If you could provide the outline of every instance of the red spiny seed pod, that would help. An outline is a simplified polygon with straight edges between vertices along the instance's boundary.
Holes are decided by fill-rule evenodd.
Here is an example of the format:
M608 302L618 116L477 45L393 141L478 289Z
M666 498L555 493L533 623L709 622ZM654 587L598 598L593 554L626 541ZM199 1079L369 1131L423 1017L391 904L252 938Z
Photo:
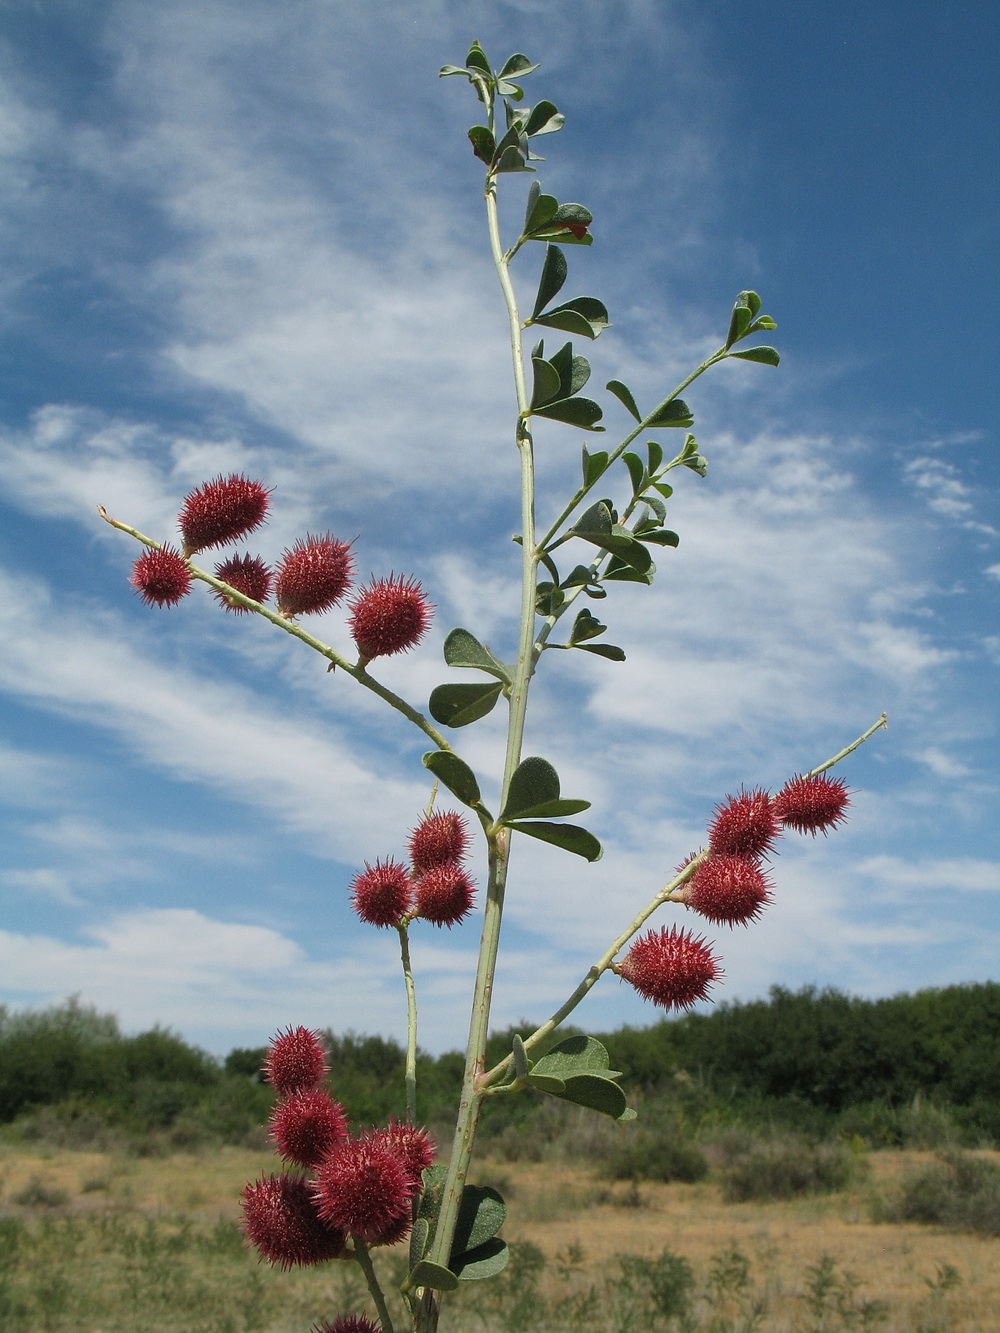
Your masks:
M246 554L241 557L233 557L215 567L215 576L247 597L262 603L269 597L274 574L261 558ZM226 593L216 590L215 595L217 601L227 611L243 614L250 612L248 608L230 598Z
M340 541L328 533L320 538L308 535L283 552L277 571L276 584L276 597L280 613L287 617L323 611L335 606L342 598L350 585L353 574L353 562L348 544Z
M472 910L474 903L474 882L461 865L447 864L433 867L422 874L414 885L415 915L436 925L451 927L461 922Z
M327 1051L318 1032L299 1026L278 1032L271 1042L262 1069L265 1079L280 1093L286 1097L303 1090L316 1088L328 1072Z
M749 791L741 790L736 797L727 795L725 803L716 807L716 815L708 827L710 851L717 854L756 857L769 852L780 833L779 822L773 808L770 796L766 791L756 788Z
M192 576L184 559L176 549L166 545L158 549L148 549L134 561L130 582L147 605L168 606L176 605L191 590Z
M425 871L437 866L462 861L467 853L469 838L468 829L465 819L458 812L438 812L425 817L410 835L408 845L412 865L416 871Z
M322 1324L314 1325L310 1333L381 1333L381 1325L374 1322L365 1315L351 1315L340 1315L331 1323L324 1320Z
M320 1218L339 1229L357 1235L363 1239L378 1238L405 1217L409 1221L411 1200L416 1191L416 1184L397 1154L382 1142L363 1139L350 1141L334 1151L320 1164L311 1187Z
M265 522L270 492L261 481L252 481L243 474L233 474L227 477L219 476L189 494L185 499L179 517L185 555L231 542L255 530Z
M713 923L745 924L755 919L771 900L772 885L766 873L757 861L750 857L712 855L700 864L688 882L684 895L685 903Z
M321 1219L308 1182L304 1177L283 1173L262 1178L246 1186L241 1195L244 1232L262 1257L284 1269L301 1265L309 1265L340 1257L343 1252L345 1239L343 1231L329 1225Z
M774 799L775 812L783 824L799 832L815 834L821 830L825 835L829 829L846 820L846 811L850 804L848 789L842 779L827 777L823 774L796 776L790 780Z
M417 645L429 626L433 609L417 580L391 576L387 579L373 580L368 586L360 590L350 607L349 626L360 655L366 660L398 653Z
M277 1103L272 1111L269 1122L269 1135L282 1158L308 1168L318 1165L329 1152L349 1139L348 1122L344 1108L323 1090L306 1088L294 1093Z
M401 1161L419 1189L423 1171L432 1165L437 1151L436 1143L426 1130L419 1126L391 1117L387 1126L370 1130L364 1136L366 1141L384 1143Z
M624 959L614 970L644 996L667 1009L684 1009L708 997L709 987L723 975L717 958L711 952L705 940L677 927L651 931L635 940Z
M361 920L378 927L397 926L404 915L411 909L413 900L413 881L406 867L392 858L377 860L374 867L365 862L365 870L355 875L351 885L352 905Z

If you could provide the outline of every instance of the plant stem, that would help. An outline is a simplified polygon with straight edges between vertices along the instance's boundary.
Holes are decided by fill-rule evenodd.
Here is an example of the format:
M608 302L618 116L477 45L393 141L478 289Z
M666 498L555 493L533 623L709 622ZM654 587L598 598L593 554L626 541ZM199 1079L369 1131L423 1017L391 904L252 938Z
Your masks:
M501 801L503 808L513 773L520 761L529 686L535 663L535 609L538 555L535 544L533 441L528 425L530 406L525 377L520 318L499 233L495 177L490 173L486 179L485 199L491 248L508 315L513 372L518 408L516 443L520 458L521 492L521 600L518 654L510 692L508 731ZM461 1199L470 1163L484 1091L479 1085L483 1070L510 852L510 831L502 828L489 834L489 874L461 1097L452 1151L430 1260L447 1268Z
M353 1236L354 1255L364 1274L369 1291L377 1310L383 1333L394 1333L393 1325L384 1296L375 1273L370 1254L366 1244L359 1237Z
M416 1062L417 1040L417 1012L414 983L408 943L408 920L398 926L401 952L401 959L407 998L407 1038L405 1072L406 1106L406 1118L409 1123L416 1123Z
M821 765L811 770L808 776L815 776L824 772L859 747L879 729L888 729L887 713L883 712L877 721L852 743Z

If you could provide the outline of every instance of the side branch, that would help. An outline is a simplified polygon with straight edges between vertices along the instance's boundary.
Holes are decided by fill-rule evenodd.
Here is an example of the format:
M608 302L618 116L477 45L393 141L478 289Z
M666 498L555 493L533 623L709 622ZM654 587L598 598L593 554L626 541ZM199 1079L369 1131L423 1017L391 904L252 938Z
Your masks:
M425 716L368 673L365 666L351 660L305 630L295 621L248 597L233 587L196 566L191 560L185 560L186 564L192 576L226 595L231 601L261 616L287 633L303 642L330 661L332 668L339 668L358 683L377 695L428 736L439 749L450 752L454 750L445 738ZM98 505L99 514L111 526L129 535L151 549L160 550L163 544L122 522L111 517L103 507Z
M588 971L568 998L554 1013L549 1020L524 1039L523 1046L527 1052L552 1033L576 1008L611 965L617 954L632 938L657 908L667 901L683 901L678 892L707 857L709 851L702 851L690 860L666 886L658 892ZM887 729L887 715L884 711L875 723L850 744L817 768L811 770L809 776L815 776L827 770L858 748L879 729ZM481 1091L494 1086L510 1073L513 1066L513 1057L509 1056L481 1076L478 1087Z

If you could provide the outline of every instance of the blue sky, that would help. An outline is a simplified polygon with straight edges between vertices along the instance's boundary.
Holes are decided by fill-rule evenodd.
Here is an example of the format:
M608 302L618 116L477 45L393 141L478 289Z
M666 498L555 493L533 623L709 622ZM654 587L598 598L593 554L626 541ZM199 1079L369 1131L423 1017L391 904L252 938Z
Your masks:
M587 352L613 444L629 422L600 384L619 377L652 403L722 340L735 293L752 286L776 320L780 369L725 363L688 392L709 474L684 474L669 505L682 545L664 553L653 589L622 588L601 607L627 663L547 653L536 686L526 749L555 761L567 793L588 797L606 856L594 866L522 838L516 850L494 1014L497 1023L546 1015L702 835L714 803L744 783L771 786L835 753L887 708L891 725L839 769L856 792L852 823L830 840L788 840L775 866L776 902L750 930L716 932L730 999L813 983L869 995L996 977L1000 943L996 707L1000 570L994 333L998 15L992 5L838 4L505 3L182 0L32 4L6 5L2 33L3 272L0 278L0 595L1 1002L39 1006L76 992L134 1029L160 1022L214 1051L258 1043L287 1022L402 1034L402 996L393 937L353 920L346 887L363 860L399 854L427 796L420 735L272 626L223 616L203 589L171 612L144 609L126 583L137 548L98 520L96 505L160 539L172 539L183 494L218 473L243 470L275 487L271 521L254 548L270 559L308 530L354 539L360 575L416 574L438 608L428 640L378 673L418 707L445 677L439 646L457 623L509 655L515 638L517 494L505 321L481 219L481 175L464 135L479 110L465 82L435 77L478 37L496 62L521 49L543 65L525 84L528 102L548 96L568 115L564 132L540 141L542 187L592 208L595 245L569 249L568 293L600 296L614 325ZM457 931L414 930L424 1046L460 1047L479 918ZM537 431L542 516L554 514L576 482L581 433L545 423ZM579 1018L596 1029L659 1016L616 981L605 979ZM492 791L504 746L499 712L454 737ZM346 647L342 613L309 618L318 636ZM542 247L529 248L515 278L529 299ZM523 208L524 178L506 177L506 219Z

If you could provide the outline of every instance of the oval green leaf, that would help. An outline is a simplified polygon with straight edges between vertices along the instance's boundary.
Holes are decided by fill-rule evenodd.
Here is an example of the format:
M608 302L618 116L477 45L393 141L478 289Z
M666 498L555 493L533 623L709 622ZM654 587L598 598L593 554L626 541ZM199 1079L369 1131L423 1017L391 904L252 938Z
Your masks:
M446 637L443 648L444 658L447 664L454 667L480 669L498 678L506 684L510 684L511 678L507 667L502 663L466 629L457 626Z
M603 850L597 838L586 830L577 826L542 822L510 823L512 829L564 849L582 857L590 862L595 862L601 858Z
M453 752L442 750L434 750L424 754L422 758L423 765L464 804L475 807L481 799L481 792L473 770Z
M446 1291L454 1291L458 1285L458 1279L456 1275L442 1265L423 1258L410 1272L404 1285L404 1290L411 1290L417 1287L429 1287L435 1290Z
M602 409L595 401L584 398L573 397L547 403L543 407L533 409L533 414L562 422L584 429L602 432L606 429L595 424L603 417Z
M773 366L777 366L780 361L780 355L775 348L765 345L727 353L729 357Z
M541 757L531 756L521 761L511 778L505 803L499 817L500 822L517 817L522 811L526 811L542 803L558 799L560 795L560 782L554 766Z
M432 691L429 701L429 710L435 721L447 726L456 728L468 725L488 714L494 707L503 687L501 681L494 684L448 684L437 687Z

